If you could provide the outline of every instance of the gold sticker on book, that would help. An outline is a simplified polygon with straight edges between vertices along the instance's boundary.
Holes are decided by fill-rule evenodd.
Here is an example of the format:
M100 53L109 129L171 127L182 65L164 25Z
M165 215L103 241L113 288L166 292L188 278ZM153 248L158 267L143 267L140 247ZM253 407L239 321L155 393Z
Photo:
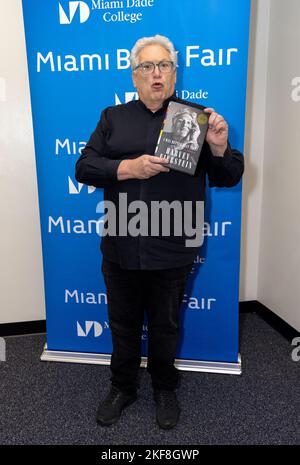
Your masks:
M197 120L200 125L203 125L207 123L208 119L207 115L203 114L199 114L201 115L198 115Z

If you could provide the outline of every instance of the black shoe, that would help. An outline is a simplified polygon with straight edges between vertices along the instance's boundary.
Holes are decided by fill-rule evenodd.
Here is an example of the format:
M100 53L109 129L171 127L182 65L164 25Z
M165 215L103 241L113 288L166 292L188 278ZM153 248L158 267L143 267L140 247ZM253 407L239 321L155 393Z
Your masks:
M154 399L156 403L156 416L157 422L160 427L164 429L168 429L173 428L177 424L179 417L180 413L180 409L175 392L174 391L160 390L154 390Z
M109 426L117 422L120 417L122 410L126 407L135 402L137 398L137 394L128 394L121 391L114 386L112 386L108 395L105 400L100 403L97 412L97 423L103 426Z

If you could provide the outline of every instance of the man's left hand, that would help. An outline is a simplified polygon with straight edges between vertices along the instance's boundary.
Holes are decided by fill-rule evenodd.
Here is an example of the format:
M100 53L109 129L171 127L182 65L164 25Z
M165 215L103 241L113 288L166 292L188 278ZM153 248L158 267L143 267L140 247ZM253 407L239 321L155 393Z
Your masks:
M227 149L228 137L228 125L222 116L215 112L214 108L207 108L203 111L210 114L208 124L208 129L206 137L206 141L207 141L214 156L223 157L226 149Z

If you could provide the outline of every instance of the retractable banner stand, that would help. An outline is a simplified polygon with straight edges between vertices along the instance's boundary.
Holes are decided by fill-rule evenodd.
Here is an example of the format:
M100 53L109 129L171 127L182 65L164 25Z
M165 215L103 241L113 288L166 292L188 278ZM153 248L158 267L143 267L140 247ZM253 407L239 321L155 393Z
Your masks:
M108 106L124 103L137 98L131 79L129 52L138 38L160 34L170 37L178 51L177 96L216 109L229 122L231 146L243 151L248 39L250 0L134 0L112 1L23 0L23 6L33 119L44 266L47 331L47 343L42 359L93 363L109 363L112 347L107 312L107 295L100 268L102 259L99 247L100 214L96 210L98 202L103 199L103 190L77 183L74 176L76 162L100 116L101 110ZM240 362L238 350L238 306L241 210L241 183L232 189L219 188L207 189L206 215L204 229L205 241L195 261L182 306L182 335L177 354L177 367L184 369L240 373ZM147 348L147 325L143 334L143 356Z

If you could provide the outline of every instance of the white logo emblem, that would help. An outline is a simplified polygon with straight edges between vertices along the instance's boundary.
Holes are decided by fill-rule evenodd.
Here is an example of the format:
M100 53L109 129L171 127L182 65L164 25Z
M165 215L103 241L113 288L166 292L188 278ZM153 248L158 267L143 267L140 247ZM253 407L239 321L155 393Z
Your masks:
M85 2L81 1L70 1L69 4L69 10L68 15L65 11L60 3L59 4L59 16L60 24L70 24L72 21L74 17L77 10L79 10L79 15L80 23L82 23L86 22L89 17L90 13L90 10L88 6Z
M77 188L76 186L70 177L68 175L69 193L70 194L80 194L84 184L80 183L77 183ZM92 186L88 186L88 194L89 194L93 193L96 189L96 187Z
M133 100L137 100L138 99L138 95L137 92L125 92L125 96L124 103L127 103ZM115 94L115 105L119 105L123 103L121 101L120 99L116 93Z
M77 335L80 337L87 337L91 331L92 328L95 328L94 329L93 333L94 337L98 337L102 334L103 330L102 326L99 322L93 321L85 321L85 326L84 330L78 321L77 322Z

